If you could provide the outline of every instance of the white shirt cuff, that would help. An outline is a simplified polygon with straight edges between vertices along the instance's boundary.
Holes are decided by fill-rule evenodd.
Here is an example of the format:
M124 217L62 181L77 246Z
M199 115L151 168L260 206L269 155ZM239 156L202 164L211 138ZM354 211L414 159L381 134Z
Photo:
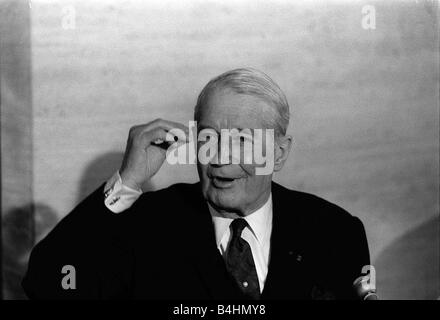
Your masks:
M131 207L136 200L142 195L142 190L136 190L122 184L122 180L118 170L107 182L104 188L104 194L105 198L104 202L107 208L111 211L115 213L119 213L124 211Z

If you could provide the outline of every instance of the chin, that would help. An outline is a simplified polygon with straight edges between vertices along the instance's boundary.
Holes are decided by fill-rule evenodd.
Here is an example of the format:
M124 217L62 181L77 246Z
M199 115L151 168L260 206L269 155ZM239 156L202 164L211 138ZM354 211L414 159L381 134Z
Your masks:
M240 205L240 194L235 188L227 189L218 189L212 186L209 186L207 194L207 199L215 206L220 209L227 210L232 210L237 209Z

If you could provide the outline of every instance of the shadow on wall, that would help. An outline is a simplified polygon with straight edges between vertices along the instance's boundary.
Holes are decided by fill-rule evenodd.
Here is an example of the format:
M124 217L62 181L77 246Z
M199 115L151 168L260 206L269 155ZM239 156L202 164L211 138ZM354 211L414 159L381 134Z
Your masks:
M4 275L5 299L27 299L22 289L21 284L22 279L27 269L28 258L32 249L36 242L44 237L59 221L59 215L50 207L44 204L32 204L14 209L5 214L2 221L4 234L3 243ZM102 155L91 161L82 175L78 189L77 203L81 201L103 183L120 167L123 156L123 153L117 152L111 152ZM147 183L144 187L144 190L149 190L153 186Z
M124 153L120 152L109 152L97 157L88 164L85 170L82 175L78 190L77 201L78 203L99 187L109 179L120 167L123 159ZM142 189L145 191L153 190L154 186L150 181L144 184Z
M22 289L21 284L22 279L27 269L27 264L30 252L35 243L35 239L41 238L41 235L45 234L54 227L58 219L56 214L49 206L42 204L31 204L14 209L5 214L3 220L3 230L4 234L3 243L4 281L4 285L5 299L25 299L26 297Z
M440 221L438 217L434 217L421 225L409 231L389 245L379 256L376 261L377 279L378 292L381 299L438 299L440 296L440 276L439 261L440 257L439 236L439 225ZM380 277L386 273L386 278ZM401 285L396 287L396 283Z

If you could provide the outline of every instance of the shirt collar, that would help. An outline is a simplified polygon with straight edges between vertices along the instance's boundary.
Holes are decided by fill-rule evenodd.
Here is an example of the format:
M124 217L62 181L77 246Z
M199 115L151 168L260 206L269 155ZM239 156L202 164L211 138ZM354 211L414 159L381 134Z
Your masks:
M270 224L272 217L272 195L271 193L268 199L265 204L254 212L243 218L249 223L249 227L259 243L262 244L265 240L267 233L267 229ZM208 205L212 218L214 226L215 231L216 243L218 247L222 240L222 239L229 227L229 226L233 220L232 218L228 218L218 212L208 203Z

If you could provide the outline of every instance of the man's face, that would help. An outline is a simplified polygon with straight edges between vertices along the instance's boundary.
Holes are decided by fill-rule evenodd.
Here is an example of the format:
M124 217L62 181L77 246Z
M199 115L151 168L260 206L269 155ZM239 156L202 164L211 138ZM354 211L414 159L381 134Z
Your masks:
M263 205L267 200L271 190L272 174L262 175L256 175L256 163L244 164L243 155L239 164L217 164L213 162L206 164L198 163L198 172L201 180L202 192L206 200L216 209L221 212L235 213L242 216L251 213ZM227 89L220 89L210 95L209 99L201 109L198 121L198 133L202 130L215 131L218 137L218 144L221 144L221 129L236 129L240 131L244 129L273 129L268 127L268 121L264 121L265 118L273 116L273 107L269 106L265 101L257 97L239 94ZM205 142L198 142L198 151ZM232 154L231 149L228 154Z

